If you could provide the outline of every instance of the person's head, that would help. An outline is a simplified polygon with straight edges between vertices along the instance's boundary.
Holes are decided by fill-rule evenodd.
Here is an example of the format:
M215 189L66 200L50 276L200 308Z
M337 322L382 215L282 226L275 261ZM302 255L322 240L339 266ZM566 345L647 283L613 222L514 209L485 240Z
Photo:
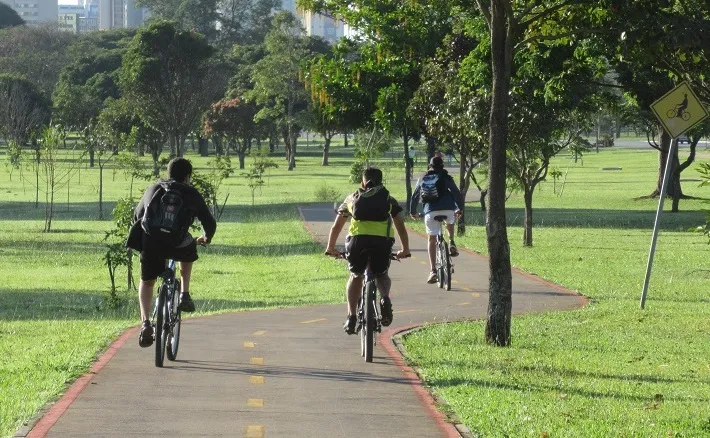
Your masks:
M174 180L178 182L189 183L189 179L191 176L193 170L192 165L190 161L184 158L176 157L171 160L168 164L168 178Z
M436 171L441 171L444 167L444 163L442 157L438 156L435 156L431 158L429 165L429 169Z
M379 168L369 167L363 171L362 180L362 188L372 188L382 184L383 176L382 172Z

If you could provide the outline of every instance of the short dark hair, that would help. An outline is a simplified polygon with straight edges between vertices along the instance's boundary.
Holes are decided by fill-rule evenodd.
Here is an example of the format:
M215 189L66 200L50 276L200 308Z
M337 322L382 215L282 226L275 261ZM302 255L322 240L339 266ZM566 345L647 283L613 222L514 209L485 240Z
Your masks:
M168 164L167 171L168 169L168 178L176 181L181 182L185 180L187 176L191 175L193 170L192 165L190 161L184 158L180 157L176 157L171 160Z
M383 176L382 172L379 168L369 167L363 171L363 178L366 183L366 188L371 188L382 184Z
M431 169L440 170L444 168L444 163L442 158L438 156L433 156L430 161L429 166Z

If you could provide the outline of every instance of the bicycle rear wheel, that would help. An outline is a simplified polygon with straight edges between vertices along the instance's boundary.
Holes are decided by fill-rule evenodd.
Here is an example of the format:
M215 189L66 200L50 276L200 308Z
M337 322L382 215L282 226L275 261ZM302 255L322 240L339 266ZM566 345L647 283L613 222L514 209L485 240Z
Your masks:
M364 299L365 293L363 289L363 296L360 298L357 310L357 315L358 321L361 346L361 356L365 358L366 348L365 318L364 305Z
M443 288L445 284L445 272L444 265L445 261L444 256L444 247L445 243L443 240L439 240L437 246L436 260L437 278L439 288Z
M155 344L156 345L155 354L155 363L156 367L163 367L167 333L164 329L168 317L167 308L167 285L163 284L159 290L158 298L156 308Z
M179 345L179 341L181 325L181 311L179 310L180 300L180 282L178 281L175 286L170 312L171 315L169 327L169 334L167 342L167 352L166 350L167 357L170 361L174 361L177 356Z
M442 242L442 251L443 261L442 268L444 279L443 283L447 291L451 291L452 277L452 268L449 250L448 244L446 242Z
M375 309L374 309L376 293L374 281L366 283L365 292L365 345L365 358L366 362L372 362L373 358L375 321Z

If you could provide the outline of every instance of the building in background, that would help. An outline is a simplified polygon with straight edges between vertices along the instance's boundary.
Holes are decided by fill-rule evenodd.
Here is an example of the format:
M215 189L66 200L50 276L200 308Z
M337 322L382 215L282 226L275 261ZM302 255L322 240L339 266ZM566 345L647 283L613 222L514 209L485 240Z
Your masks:
M344 30L345 26L343 22L326 16L297 8L296 0L283 0L282 5L282 9L292 12L301 22L308 36L320 36L332 44L338 41L345 34Z
M58 18L58 0L10 0L4 2L17 12L20 17L29 25L36 25L45 22L57 22Z
M99 30L106 30L116 28L128 28L141 26L148 17L147 8L137 7L134 0L99 0L99 5L98 9L99 15Z
M79 28L80 14L76 13L59 13L58 16L59 26L59 30L67 32L75 33L79 33Z

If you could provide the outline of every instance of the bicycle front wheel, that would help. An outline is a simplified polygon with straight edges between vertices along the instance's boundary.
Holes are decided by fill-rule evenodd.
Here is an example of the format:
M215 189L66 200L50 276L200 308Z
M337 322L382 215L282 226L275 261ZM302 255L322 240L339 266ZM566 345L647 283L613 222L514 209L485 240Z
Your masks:
M437 247L436 261L437 275L437 279L439 288L443 288L445 284L445 255L444 257L446 251L445 247L446 243L442 240L439 240Z
M444 277L443 284L448 292L451 290L452 278L452 268L451 261L448 244L446 242L442 242L442 257L443 261L442 265L443 277Z
M169 334L167 344L167 352L166 350L167 357L170 361L174 361L176 359L178 351L181 323L181 311L179 310L180 300L180 295L178 291L180 290L180 283L177 281L173 295L172 303L170 307L170 315L171 315L169 327Z
M156 367L163 367L167 333L164 328L169 317L167 310L167 285L162 284L160 288L156 308L155 344L156 347L155 352L155 363Z

